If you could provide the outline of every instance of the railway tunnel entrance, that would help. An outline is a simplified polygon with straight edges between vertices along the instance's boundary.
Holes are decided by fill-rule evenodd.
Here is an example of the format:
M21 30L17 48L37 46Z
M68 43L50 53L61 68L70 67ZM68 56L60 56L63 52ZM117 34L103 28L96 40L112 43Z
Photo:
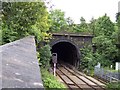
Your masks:
M76 67L77 67L78 62L79 64L79 59L80 57L79 52L76 46L73 44L69 42L66 42L62 41L57 43L53 45L52 46L52 51L51 49L52 53L57 53L58 59L58 63L62 62L60 61L67 63Z

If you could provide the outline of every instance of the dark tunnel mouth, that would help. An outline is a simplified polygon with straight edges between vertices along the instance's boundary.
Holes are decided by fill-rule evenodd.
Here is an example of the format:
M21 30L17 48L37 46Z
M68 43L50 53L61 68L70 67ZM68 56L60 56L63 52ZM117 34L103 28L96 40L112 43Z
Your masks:
M51 50L53 54L54 53L57 53L57 58L59 64L61 60L62 61L71 65L75 66L76 63L78 59L78 51L76 47L76 46L69 42L59 42L53 45Z

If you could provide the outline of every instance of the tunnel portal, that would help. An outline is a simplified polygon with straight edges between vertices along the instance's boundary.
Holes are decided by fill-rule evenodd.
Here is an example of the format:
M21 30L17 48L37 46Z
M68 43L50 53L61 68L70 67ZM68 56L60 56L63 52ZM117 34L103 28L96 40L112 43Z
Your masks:
M76 46L69 42L59 42L57 43L52 46L52 51L51 49L52 53L57 53L58 59L58 63L61 61L68 63L74 66L76 65L74 64L76 64L79 57L78 56L78 51L76 47Z

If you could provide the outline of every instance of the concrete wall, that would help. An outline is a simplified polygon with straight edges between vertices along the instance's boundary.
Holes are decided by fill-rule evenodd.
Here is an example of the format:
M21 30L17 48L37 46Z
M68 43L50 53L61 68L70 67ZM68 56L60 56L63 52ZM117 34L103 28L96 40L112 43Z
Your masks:
M38 88L38 90L42 88L42 89L44 88L42 83L40 70L36 54L36 48L35 41L33 36L29 36L31 37L27 37L16 41L11 43L6 44L2 46L0 46L0 51L1 49L0 53L2 54L2 63L0 63L0 66L2 66L2 72L0 76L3 76L1 77L0 78L2 81L2 86L0 88L14 89L17 90L18 88L22 88L22 90L26 88L32 88L32 90L37 90Z

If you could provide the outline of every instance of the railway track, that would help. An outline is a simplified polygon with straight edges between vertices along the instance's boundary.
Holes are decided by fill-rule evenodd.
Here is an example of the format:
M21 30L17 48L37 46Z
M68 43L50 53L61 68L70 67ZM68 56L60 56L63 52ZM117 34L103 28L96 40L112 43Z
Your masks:
M86 76L79 72L75 72L75 71L69 68L65 65L61 64L60 63L58 68L57 66L57 72L56 70L57 78L58 76L60 80L61 78L61 80L65 85L66 83L66 85L68 88L70 90L76 89L81 90L105 90L104 85L105 87L105 85L98 81L92 78Z

